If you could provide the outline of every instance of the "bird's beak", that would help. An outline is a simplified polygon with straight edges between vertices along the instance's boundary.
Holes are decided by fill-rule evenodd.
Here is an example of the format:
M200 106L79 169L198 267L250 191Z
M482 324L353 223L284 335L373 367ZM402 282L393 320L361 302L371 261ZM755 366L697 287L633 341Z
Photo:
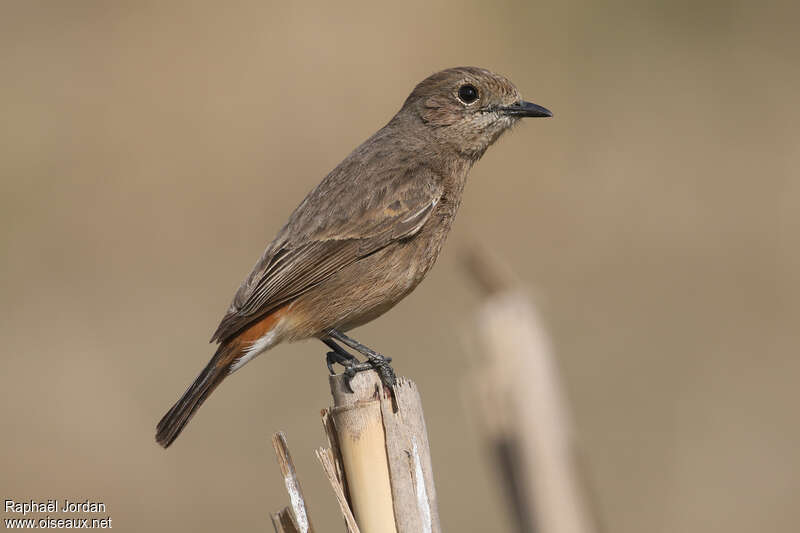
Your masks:
M553 116L552 112L545 108L536 104L524 101L520 101L509 106L501 107L500 111L508 116L521 117L551 117Z

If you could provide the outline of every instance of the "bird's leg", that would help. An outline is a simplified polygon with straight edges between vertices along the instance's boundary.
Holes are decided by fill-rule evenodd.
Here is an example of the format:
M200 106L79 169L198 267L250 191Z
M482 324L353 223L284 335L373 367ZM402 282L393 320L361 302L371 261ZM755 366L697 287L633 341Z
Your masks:
M391 359L384 356L367 347L337 330L333 329L328 332L330 337L339 341L367 357L369 366L377 371L384 385L392 389L396 381L395 373L390 365Z
M370 370L374 367L369 363L362 363L354 356L348 352L331 339L327 338L321 340L333 350L326 354L326 364L331 375L335 375L333 365L337 363L342 365L345 369L344 373L345 377L345 383L348 389L353 392L350 386L350 381L358 371Z
M359 364L358 359L340 346L331 339L327 338L321 340L333 350L327 353L326 364L331 375L334 375L333 364L339 363L346 368Z

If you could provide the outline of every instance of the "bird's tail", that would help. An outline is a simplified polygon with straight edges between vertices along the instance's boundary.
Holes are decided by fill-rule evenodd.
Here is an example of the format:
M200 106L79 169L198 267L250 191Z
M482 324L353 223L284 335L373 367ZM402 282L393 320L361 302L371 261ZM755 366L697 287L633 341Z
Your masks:
M156 441L166 449L176 439L197 410L211 393L229 374L238 369L260 353L270 348L282 340L281 325L288 306L284 306L259 319L238 334L221 343L212 359L183 395L164 416L157 426Z
M178 436L197 410L211 393L224 379L229 374L234 352L239 350L239 343L233 342L220 345L214 356L183 395L163 417L157 425L156 434L156 441L166 449Z

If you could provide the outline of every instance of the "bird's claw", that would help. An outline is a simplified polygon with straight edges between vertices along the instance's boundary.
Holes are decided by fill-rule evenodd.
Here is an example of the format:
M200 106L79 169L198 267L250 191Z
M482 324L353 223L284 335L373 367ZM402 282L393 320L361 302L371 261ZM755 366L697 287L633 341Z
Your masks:
M370 358L370 364L378 373L383 384L391 390L393 390L396 380L396 375L390 364L392 359L388 357L382 358Z
M344 377L345 384L349 392L354 393L354 392L350 384L351 380L355 377L357 373L364 371L371 370L374 368L371 363L367 362L363 363L358 363L356 359L352 364L345 365L345 369L343 373Z
M360 372L370 370L375 370L378 374L383 384L392 389L396 381L396 375L392 367L390 366L391 358L371 358L366 362L361 363L356 358L348 359L335 352L332 351L327 353L326 360L326 365L331 375L336 375L333 365L337 363L345 367L343 372L345 384L349 392L354 392L350 384L351 380Z
M333 364L338 363L345 367L344 374L346 388L353 393L350 382L356 373L367 370L375 370L378 374L383 385L388 387L393 395L396 376L391 364L392 358L384 356L364 346L336 330L330 330L330 338L325 338L321 340L333 350L327 353L326 363L331 375L335 375ZM362 363L358 359L335 342L334 338L339 340L358 351L367 357L367 361Z
M337 363L347 367L347 366L359 362L356 358L349 354L345 355L343 353L332 351L326 353L326 365L331 375L335 375L335 372L332 366Z

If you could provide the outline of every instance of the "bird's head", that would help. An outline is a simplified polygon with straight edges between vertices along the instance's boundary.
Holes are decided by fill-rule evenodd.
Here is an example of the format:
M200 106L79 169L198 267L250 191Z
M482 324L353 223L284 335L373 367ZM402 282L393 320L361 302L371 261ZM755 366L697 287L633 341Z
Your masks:
M522 117L551 117L552 113L545 108L523 100L518 90L508 79L484 69L473 67L457 67L435 73L418 84L406 100L400 113L411 114L420 120L435 139L467 157L474 159L480 158L486 149Z

